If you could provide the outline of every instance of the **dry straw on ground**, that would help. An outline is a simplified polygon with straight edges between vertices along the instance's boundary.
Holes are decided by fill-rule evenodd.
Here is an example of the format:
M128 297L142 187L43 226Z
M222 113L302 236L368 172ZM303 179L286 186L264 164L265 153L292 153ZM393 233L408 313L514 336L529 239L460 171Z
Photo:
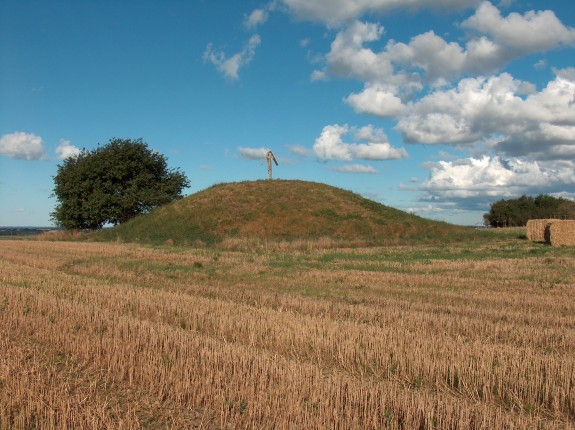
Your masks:
M153 248L122 244L21 241L0 240L0 429L256 429L574 429L575 415L575 256L565 248L546 248L544 255L531 252L539 246L519 240L509 245L498 240L495 244L332 249L228 249Z
M567 220L563 221L554 221L547 223L545 231L546 242L554 246L575 245L575 220Z

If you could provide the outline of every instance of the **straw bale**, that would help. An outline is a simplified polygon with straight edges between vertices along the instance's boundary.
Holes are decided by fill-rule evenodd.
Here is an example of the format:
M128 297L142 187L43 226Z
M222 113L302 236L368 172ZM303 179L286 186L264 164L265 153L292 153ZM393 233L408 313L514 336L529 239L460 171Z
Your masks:
M566 220L564 221L553 221L548 223L545 230L546 242L554 246L571 245L575 245L575 220Z
M550 223L556 221L560 221L556 219L531 219L533 220L528 220L527 225L527 238L531 241L542 242L546 242L545 232L546 230L546 226Z

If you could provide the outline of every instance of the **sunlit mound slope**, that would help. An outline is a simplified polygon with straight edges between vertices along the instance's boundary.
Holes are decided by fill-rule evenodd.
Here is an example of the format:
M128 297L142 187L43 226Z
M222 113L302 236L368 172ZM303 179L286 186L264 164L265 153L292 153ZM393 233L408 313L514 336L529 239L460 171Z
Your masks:
M425 219L375 202L348 191L319 183L294 180L261 180L218 184L160 208L114 228L107 229L97 234L97 239L147 243L158 243L169 242L178 245L219 242L227 238L245 238L295 241L328 238L336 241L374 244L416 240L455 240L471 234L470 229Z

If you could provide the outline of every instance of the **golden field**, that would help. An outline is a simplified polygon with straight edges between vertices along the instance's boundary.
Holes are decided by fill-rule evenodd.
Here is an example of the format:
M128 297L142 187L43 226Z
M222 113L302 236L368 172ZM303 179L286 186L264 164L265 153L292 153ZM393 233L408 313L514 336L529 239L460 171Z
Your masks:
M133 244L15 240L0 240L0 429L502 429L575 429L575 253L572 247L552 247L502 235L488 242L339 249L327 243L273 243L230 240L210 248L153 247Z

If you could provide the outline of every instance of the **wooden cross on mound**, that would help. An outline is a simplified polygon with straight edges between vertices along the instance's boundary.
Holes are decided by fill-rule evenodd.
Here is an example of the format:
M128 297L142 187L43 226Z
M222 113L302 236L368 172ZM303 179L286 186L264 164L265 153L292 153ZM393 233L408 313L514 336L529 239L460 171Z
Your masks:
M263 162L262 163L266 161L267 161L268 171L270 181L272 178L272 159L276 166L278 166L278 163L274 155L270 149L266 154L265 158Z

